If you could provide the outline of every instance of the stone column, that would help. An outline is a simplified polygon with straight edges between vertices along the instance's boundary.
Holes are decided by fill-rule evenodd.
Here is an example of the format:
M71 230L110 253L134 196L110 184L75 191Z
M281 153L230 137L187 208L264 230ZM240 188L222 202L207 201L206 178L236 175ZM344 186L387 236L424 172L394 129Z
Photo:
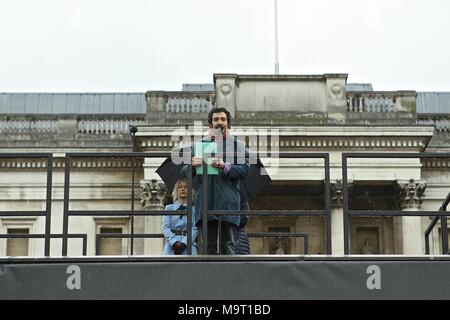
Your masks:
M332 255L344 255L344 229L343 218L342 185L341 180L337 180L336 183L331 184L331 226L332 248Z
M167 194L167 189L164 183L153 179L149 181L143 180L140 185L142 190L141 195L141 204L145 210L164 210L164 201ZM162 234L162 216L147 216L145 220L145 233L158 234ZM163 251L164 239L150 239L150 238L145 241L144 251L146 255L161 255Z
M406 216L402 218L402 222L403 254L408 255L420 255L424 254L424 235L422 231L421 217L410 217ZM415 182L413 178L408 181L398 181L401 205L402 211L419 211L423 200L423 195L427 185L422 181Z

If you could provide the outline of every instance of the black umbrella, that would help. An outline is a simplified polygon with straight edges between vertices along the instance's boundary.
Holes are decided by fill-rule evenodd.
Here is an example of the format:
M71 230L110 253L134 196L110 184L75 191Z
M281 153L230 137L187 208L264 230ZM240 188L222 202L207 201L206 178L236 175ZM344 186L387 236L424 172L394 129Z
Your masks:
M250 171L246 179L242 181L241 185L246 192L249 199L254 200L259 192L265 187L271 184L272 181L260 159L258 158L256 164L250 164Z
M250 164L250 171L246 179L242 181L241 186L241 195L245 190L248 199L253 200L256 196L261 190L272 182L271 178L267 173L262 163L258 157L256 164ZM156 171L156 172L161 178L167 186L169 193L171 193L174 187L176 182L183 177L181 171L183 164L174 164L170 157L166 159ZM194 182L194 190L197 187Z

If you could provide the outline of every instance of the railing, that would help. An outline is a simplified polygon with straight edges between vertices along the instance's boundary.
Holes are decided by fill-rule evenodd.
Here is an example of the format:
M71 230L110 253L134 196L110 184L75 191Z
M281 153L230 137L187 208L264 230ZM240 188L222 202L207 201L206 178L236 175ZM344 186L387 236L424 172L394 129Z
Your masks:
M63 211L63 228L62 255L67 256L68 245L67 241L69 218L71 216L119 216L126 215L131 217L138 216L151 216L174 215L181 215L180 211L154 210L134 210L134 190L135 183L134 179L135 163L135 159L138 158L153 157L166 158L171 156L170 152L160 153L162 152L152 152L150 153L66 153L65 162L64 198ZM131 168L132 172L131 195L131 206L130 210L110 210L102 211L70 210L69 207L70 171L72 158L96 158L98 157L125 158L132 158L132 163ZM133 240L135 236L132 228L132 233L129 235L122 235L114 234L114 237L122 237L131 239L131 255L133 255ZM188 207L188 221L192 221L192 207ZM190 244L192 235L188 232L188 243ZM188 254L191 254L191 245L188 245ZM144 234L149 237L153 237L155 235L149 234ZM96 237L96 243L101 236L98 235ZM103 237L108 237L109 234L104 234ZM144 235L136 235L139 237L143 237Z
M437 216L435 215L442 217L443 225L447 226L447 217L448 213L445 211L412 211L390 210L349 210L348 183L348 170L347 159L352 158L382 158L386 159L395 158L409 159L420 158L450 158L450 153L430 153L416 154L400 153L396 154L376 153L343 153L342 157L343 197L344 232L344 254L350 254L349 245L349 217L352 216ZM447 228L442 229L442 234L443 248L448 248L448 231Z
M188 174L188 208L185 212L160 210L134 210L134 202L131 200L131 210L111 210L101 211L69 210L69 197L71 161L77 158L103 158L107 157L120 158L132 158L132 172L134 172L136 158L165 158L172 155L168 152L151 152L149 153L67 153L65 160L64 205L63 218L63 231L61 235L50 234L51 220L52 163L53 159L51 154L28 153L0 154L0 158L39 158L47 160L47 180L46 209L42 211L0 211L0 216L45 216L45 233L33 235L4 235L3 238L12 237L26 237L35 238L44 237L45 241L44 255L48 256L50 252L50 238L62 238L62 255L67 256L68 238L79 237L84 235L72 235L68 233L69 216L155 216L188 214L188 230L192 230L192 174ZM441 218L442 234L442 247L444 253L448 253L447 213L446 208L450 201L450 195L448 195L439 211L364 210L349 210L348 195L348 174L347 159L352 158L408 158L443 159L450 158L450 153L400 154L370 153L342 153L342 160L344 232L344 253L349 255L349 217L354 216L437 216L427 230L426 238L437 223L438 216ZM331 254L330 174L329 154L309 154L294 152L296 153L280 153L276 155L280 158L310 158L323 159L325 172L324 187L324 210L242 210L238 212L222 210L203 210L203 219L206 223L208 215L224 216L228 215L269 216L325 216L326 230L326 239L327 253ZM101 234L96 236L96 244L101 237L131 238L131 244L134 238L161 238L161 234L132 234ZM260 237L284 236L295 237L303 237L308 242L306 234L274 234L267 233L263 234L250 234L251 236ZM192 234L188 232L188 252L191 253ZM134 174L132 174L131 199L134 199ZM207 226L203 227L203 239L207 239ZM203 195L207 195L207 186L204 185ZM208 242L203 241L204 253ZM192 166L187 166L192 173ZM133 254L133 246L131 246L131 254ZM259 156L252 153L251 156ZM205 169L204 175L208 174ZM206 197L202 200L206 202ZM429 244L427 250L429 254Z
M449 254L448 239L448 237L447 232L442 231L445 229L446 231L448 227L447 224L447 217L442 215L443 216L436 216L427 228L425 232L425 246L426 254L430 254L430 249L429 236L439 220L440 218L441 220L441 232L442 250L443 254ZM446 213L448 204L450 203L450 193L449 193L441 206L439 210L439 212L444 213Z
M171 113L183 113L192 112L196 113L201 112L209 112L212 108L212 103L205 99L191 98L193 99L177 98L167 98L167 101L165 105L165 111Z
M13 239L11 238L18 239L42 239L42 238L46 239L47 237L51 239L62 239L64 235L60 234L49 234L51 235L45 234L22 234L16 233L18 234L0 234L0 239ZM82 255L85 256L87 255L87 234L68 234L67 237L69 238L78 239L82 239ZM49 254L45 254L45 256L49 256Z
M16 158L25 159L29 158L36 159L46 159L47 176L46 183L46 193L45 210L39 211L0 211L0 217L10 216L36 216L34 217L45 216L45 232L44 237L45 241L44 246L44 255L49 257L50 253L50 241L51 235L50 231L51 225L52 183L53 161L53 155L50 153L0 153L0 159L18 159ZM8 234L7 237L15 237Z
M202 205L202 219L203 225L202 229L203 233L202 238L207 240L207 219L208 215L228 216L278 216L297 216L321 216L325 217L326 231L326 246L327 254L332 254L331 231L331 214L330 179L330 171L329 154L321 153L314 154L310 153L291 152L289 153L278 153L274 154L280 159L298 159L302 158L323 159L324 163L325 176L324 183L324 210L243 210L231 212L227 210L207 210L207 193L208 188L207 184L203 184ZM249 155L250 159L255 159L259 158L259 154L253 153ZM203 170L203 181L207 181L207 170ZM203 252L207 252L207 241L203 241ZM203 166L206 167L207 157L203 156ZM189 177L188 184L191 183L191 174L189 173ZM188 222L188 231L190 226ZM189 194L188 196L188 204L189 202ZM270 232L267 236L271 236ZM302 233L301 237L305 237ZM296 236L291 234L289 236ZM220 229L218 233L220 235ZM191 171L191 166L189 166Z
M347 92L347 112L382 112L386 113L391 112L397 112L397 92Z
M146 93L147 100L150 100L150 112L153 110L163 110L167 113L192 113L209 112L215 103L215 91L201 91L197 92L193 91L150 91Z
M303 238L304 242L304 254L309 254L309 235L305 233L249 233L246 235L250 238L254 237L257 238L263 238L267 237L272 238L289 238L287 237Z
M138 118L119 119L82 119L78 120L77 127L77 132L85 134L125 134L129 133L129 129L130 125L144 125L146 122L143 116Z
M0 133L29 133L33 132L40 133L53 133L59 131L59 125L58 120L54 119L44 119L40 120L31 118L29 119L15 119L12 117L4 117L4 119L0 119Z
M5 134L48 134L74 132L72 133L91 134L97 135L102 134L129 134L129 125L143 125L146 123L145 114L123 114L119 115L97 114L95 115L88 114L84 115L11 115L0 117L0 133Z
M101 239L112 238L127 239L142 238L146 239L147 238L164 238L164 234L133 234L135 233L127 234L107 233L104 233L100 234L96 234L95 253L96 255L100 255L100 241Z
M65 171L63 217L63 233L62 255L67 257L67 240L69 220L70 216L145 216L180 215L187 215L187 230L192 230L192 166L188 165L188 183L187 208L184 212L175 210L134 210L134 172L135 168L134 163L134 158L166 158L171 156L171 153L153 152L146 153L67 153L65 160ZM131 210L107 210L103 211L95 210L88 211L84 210L69 210L70 171L72 158L91 158L93 157L109 157L132 158L132 168L131 199ZM324 182L324 197L325 201L323 210L253 210L235 212L214 210L202 210L204 224L206 224L207 216L211 214L222 216L229 215L272 216L324 216L326 221L327 253L331 255L331 220L330 197L330 177L329 154L282 153L276 155L281 158L320 158L324 159L325 178ZM103 238L127 238L131 239L131 255L133 255L133 242L134 238L161 238L162 234L135 234L132 230L132 234L96 234L96 253L99 254L99 241ZM265 233L257 234L249 234L256 237L300 237L304 238L305 252L308 252L308 238L307 234L297 233ZM203 252L207 252L207 225L203 226ZM192 235L189 231L187 234L187 252L189 256L192 252ZM203 201L206 201L207 189L206 183L203 190ZM207 174L207 170L204 170L204 179ZM203 159L207 162L207 157Z
M436 128L436 132L441 133L450 133L450 115L420 115L421 114L418 115L420 119L417 120L417 124L424 125L434 125Z

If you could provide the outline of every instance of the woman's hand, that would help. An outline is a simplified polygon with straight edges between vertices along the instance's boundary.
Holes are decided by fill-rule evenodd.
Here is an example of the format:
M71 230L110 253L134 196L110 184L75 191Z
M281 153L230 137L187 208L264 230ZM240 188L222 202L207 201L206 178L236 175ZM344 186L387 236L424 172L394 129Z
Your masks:
M174 251L175 255L179 255L182 254L182 253L186 247L186 245L184 243L177 241L172 245L172 247Z

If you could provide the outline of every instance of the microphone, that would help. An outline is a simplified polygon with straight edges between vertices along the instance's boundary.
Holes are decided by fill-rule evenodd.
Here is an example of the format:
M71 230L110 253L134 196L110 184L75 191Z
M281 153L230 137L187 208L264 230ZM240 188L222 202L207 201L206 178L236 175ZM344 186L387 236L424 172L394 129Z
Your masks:
M215 141L217 136L221 136L220 137L223 135L223 131L222 127L219 126L214 129L214 134L211 138L211 140L214 142Z

